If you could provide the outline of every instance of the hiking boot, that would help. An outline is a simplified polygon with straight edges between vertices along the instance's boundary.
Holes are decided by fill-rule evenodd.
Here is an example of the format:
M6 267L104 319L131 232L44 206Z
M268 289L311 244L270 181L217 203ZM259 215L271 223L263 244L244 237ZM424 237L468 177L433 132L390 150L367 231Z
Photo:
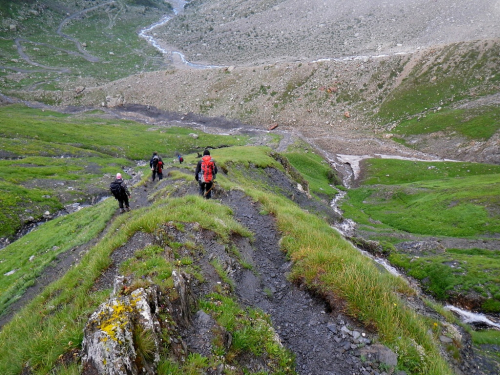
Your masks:
M126 211L129 212L130 211L130 207L126 207Z
M120 213L124 213L126 211L122 208L120 208Z

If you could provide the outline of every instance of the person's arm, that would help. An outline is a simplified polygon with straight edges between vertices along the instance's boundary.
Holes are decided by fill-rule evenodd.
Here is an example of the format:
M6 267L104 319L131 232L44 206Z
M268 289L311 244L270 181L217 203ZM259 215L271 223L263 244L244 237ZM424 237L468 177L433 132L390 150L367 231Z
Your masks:
M126 183L122 182L122 185L127 196L130 197L131 193L130 195L130 191L129 191L127 186Z
M198 176L201 171L201 160L200 160L197 165L195 172L195 180L198 181Z

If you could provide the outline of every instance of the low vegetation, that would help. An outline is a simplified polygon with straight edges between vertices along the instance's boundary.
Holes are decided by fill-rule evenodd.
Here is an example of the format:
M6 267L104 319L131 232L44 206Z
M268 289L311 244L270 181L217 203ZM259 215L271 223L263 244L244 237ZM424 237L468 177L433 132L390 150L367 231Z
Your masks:
M370 159L364 163L364 174L359 187L348 192L348 200L342 205L346 215L360 224L360 230L372 238L397 243L403 241L407 233L419 236L423 239L430 236L437 239L446 237L488 240L500 233L500 209L498 198L500 187L500 167L486 164L449 162L420 162L378 159ZM422 282L425 289L441 300L452 300L460 295L479 295L483 301L480 306L485 312L500 312L500 295L498 287L499 261L497 251L480 249L455 249L449 248L442 254L439 249L425 253L411 254L402 251L391 254L391 262Z
M184 153L202 149L206 146L233 145L245 144L246 140L244 136L238 138L204 134L196 139L189 135L193 131L185 128L159 128L133 122L109 118L99 111L77 114L67 114L51 111L41 111L18 105L0 107L0 143L2 147L0 165L0 184L3 194L0 204L0 237L12 237L26 223L39 221L47 210L52 215L69 203L92 203L107 195L110 179L124 168L134 166L138 160L149 160L153 150L157 151L165 158L174 158L176 152Z

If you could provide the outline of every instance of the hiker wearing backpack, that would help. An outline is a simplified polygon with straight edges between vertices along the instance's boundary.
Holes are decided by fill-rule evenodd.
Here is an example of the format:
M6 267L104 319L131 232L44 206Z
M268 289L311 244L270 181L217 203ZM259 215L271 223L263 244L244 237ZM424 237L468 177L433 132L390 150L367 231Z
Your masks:
M150 161L150 167L152 171L152 181L155 181L156 176L158 172L158 162L160 159L157 152L155 152L157 151L153 152L153 155ZM158 177L160 177L159 175Z
M213 188L213 184L217 173L217 168L212 158L211 158L209 150L205 150L202 159L198 162L195 173L195 178L198 182L200 186L200 195L207 199L211 199L211 192Z
M163 176L163 169L164 163L161 158L162 157L159 157L157 163L157 171L158 179L161 180L162 180ZM154 178L153 179L154 181Z
M110 190L116 200L118 200L120 211L122 213L126 211L130 211L129 202L130 193L127 186L124 181L121 174L117 172L116 178L110 185Z

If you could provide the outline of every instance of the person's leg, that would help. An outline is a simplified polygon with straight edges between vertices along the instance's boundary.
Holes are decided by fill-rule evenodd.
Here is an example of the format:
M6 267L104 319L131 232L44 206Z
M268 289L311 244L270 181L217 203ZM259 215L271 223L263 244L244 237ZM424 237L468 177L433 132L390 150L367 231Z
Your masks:
M201 196L204 196L205 184L203 183L199 183L199 192Z
M124 211L124 203L123 199L119 198L121 199L118 199L118 200L120 211L121 212L123 213Z
M125 194L124 201L125 207L128 212L130 209L128 196L126 195Z
M163 176L163 173L158 173L158 179L161 180L162 180Z
M205 196L206 199L210 199L212 194L212 192L213 182L211 182L206 184L206 190L207 192Z
M153 170L152 173L152 181L155 181L156 173L157 172Z

